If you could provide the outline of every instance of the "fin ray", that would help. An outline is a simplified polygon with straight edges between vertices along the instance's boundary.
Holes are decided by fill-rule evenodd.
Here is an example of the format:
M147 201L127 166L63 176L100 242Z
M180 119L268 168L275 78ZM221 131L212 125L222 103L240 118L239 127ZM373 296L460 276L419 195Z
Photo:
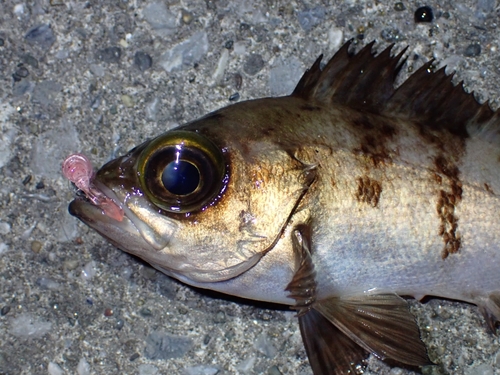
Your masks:
M317 59L310 69L305 72L291 96L300 97L306 100L326 104L341 104L360 111L389 116L399 116L416 122L424 129L436 131L443 130L464 138L478 134L483 127L493 128L500 133L500 110L493 111L488 103L480 104L472 94L465 91L461 82L457 85L452 83L453 74L446 74L445 67L432 72L434 60L427 62L396 89L394 86L395 80L405 61L403 57L407 49L394 56L391 55L393 44L377 55L372 50L374 42L369 43L357 53L350 53L349 48L353 41L347 41L321 70L320 64L322 56Z
M485 319L487 324L490 331L496 334L497 332L497 325L500 321L500 292L495 292L490 294L488 298L482 303L478 303L479 308Z
M431 364L424 344L421 340L419 330L414 318L408 308L406 301L396 295L391 294L379 295L339 298L332 298L316 302L313 307L334 324L345 334L362 347L382 359L389 358L408 365L419 366Z
M314 374L344 375L349 373L354 374L358 373L359 367L364 365L364 361L369 356L369 352L358 345L318 312L314 308L299 318L300 329L307 355Z
M298 311L299 316L309 311L316 297L316 288L317 284L315 279L316 274L310 252L310 246L311 230L310 225L304 224L298 226L294 231L292 242L296 258L296 263L295 267L296 271L292 280L284 290L290 292L289 297L295 299L296 303L293 308Z

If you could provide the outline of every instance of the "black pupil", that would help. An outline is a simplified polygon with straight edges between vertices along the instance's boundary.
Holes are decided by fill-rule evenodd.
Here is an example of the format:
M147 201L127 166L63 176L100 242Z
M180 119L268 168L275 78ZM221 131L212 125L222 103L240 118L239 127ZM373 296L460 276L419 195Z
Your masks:
M190 194L196 190L200 181L200 175L198 169L190 162L181 160L177 161L173 161L168 164L163 171L161 178L164 186L170 193L181 196Z

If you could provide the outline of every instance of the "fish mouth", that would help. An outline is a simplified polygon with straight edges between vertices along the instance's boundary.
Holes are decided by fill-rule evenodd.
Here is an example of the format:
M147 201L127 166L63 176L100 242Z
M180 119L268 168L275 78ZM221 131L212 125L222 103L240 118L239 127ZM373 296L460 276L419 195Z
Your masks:
M152 228L140 217L135 214L141 212L136 210L132 211L125 202L123 206L124 214L123 219L119 221L108 215L99 207L86 198L77 197L69 205L68 210L71 215L76 217L84 223L96 231L116 247L142 259L158 270L187 284L203 288L203 284L225 281L241 274L254 266L261 259L261 254L257 254L243 262L227 267L210 267L205 269L193 264L183 255L174 255L169 245L171 241L175 241L175 233L178 225L173 221L163 218L163 228L167 233L159 233Z
M133 254L139 256L143 249L148 246L147 242L143 240L142 236L131 220L126 216L120 221L106 215L100 207L95 205L86 198L76 197L69 205L68 210L71 215L76 217L91 228L95 230L115 246ZM127 244L125 249L123 243Z

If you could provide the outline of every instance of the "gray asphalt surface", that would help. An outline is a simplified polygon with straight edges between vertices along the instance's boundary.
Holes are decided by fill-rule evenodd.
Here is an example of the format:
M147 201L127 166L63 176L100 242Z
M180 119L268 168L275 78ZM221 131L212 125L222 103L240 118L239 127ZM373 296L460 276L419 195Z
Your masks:
M353 37L362 45L375 39L380 47L396 42L396 50L409 45L409 68L416 68L433 57L457 72L456 77L483 100L489 98L496 109L500 76L498 65L499 34L497 2L490 0L413 2L344 1L253 1L99 0L79 1L57 0L1 0L0 11L0 374L144 374L311 374L293 312L250 305L201 293L163 276L144 263L118 250L66 213L74 191L60 173L61 161L72 152L85 152L97 167L150 137L238 100L290 93L301 74L321 52L329 57L346 40ZM475 306L433 299L425 304L411 303L435 365L422 369L423 374L500 374L500 344L498 338L490 334ZM371 358L365 374L412 374ZM434 21L415 24L415 10L424 4L432 8Z

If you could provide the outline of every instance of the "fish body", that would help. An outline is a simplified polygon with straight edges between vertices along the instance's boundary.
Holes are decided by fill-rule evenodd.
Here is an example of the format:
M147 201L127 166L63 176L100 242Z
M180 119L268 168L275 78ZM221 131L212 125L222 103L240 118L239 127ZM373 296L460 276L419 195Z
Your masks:
M430 363L416 325L401 296L420 298L429 295L477 303L493 330L500 315L500 172L499 114L453 85L443 69L433 73L429 62L395 90L393 81L401 68L404 51L392 57L390 48L375 56L371 44L356 54L349 53L349 42L320 70L320 59L306 72L291 96L245 101L222 109L152 139L100 168L92 183L124 212L124 220L118 221L94 203L79 198L72 202L69 211L126 252L139 256L163 272L191 285L246 298L289 305L296 309L308 357L315 375L354 373L369 353L417 367Z

